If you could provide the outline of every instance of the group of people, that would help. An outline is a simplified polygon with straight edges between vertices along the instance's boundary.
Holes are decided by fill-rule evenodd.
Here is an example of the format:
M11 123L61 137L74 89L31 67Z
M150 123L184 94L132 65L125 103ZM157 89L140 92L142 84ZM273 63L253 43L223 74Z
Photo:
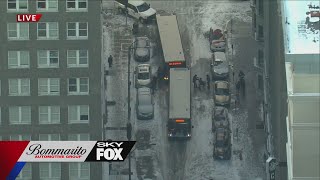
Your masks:
M195 89L198 88L199 90L204 89L205 89L205 85L207 84L207 89L210 90L210 77L207 73L206 78L206 82L201 78L198 77L196 73L193 77L193 84Z

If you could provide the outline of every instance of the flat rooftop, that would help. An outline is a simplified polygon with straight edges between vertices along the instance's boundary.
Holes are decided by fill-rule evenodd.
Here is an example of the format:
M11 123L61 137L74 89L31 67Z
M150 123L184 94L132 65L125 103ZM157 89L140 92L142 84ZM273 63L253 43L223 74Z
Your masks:
M319 40L320 32L319 27L320 19L320 15L319 8L320 4L318 0L288 0L284 1L281 1L282 5L282 21L284 33L285 51L286 54L320 54L320 44Z

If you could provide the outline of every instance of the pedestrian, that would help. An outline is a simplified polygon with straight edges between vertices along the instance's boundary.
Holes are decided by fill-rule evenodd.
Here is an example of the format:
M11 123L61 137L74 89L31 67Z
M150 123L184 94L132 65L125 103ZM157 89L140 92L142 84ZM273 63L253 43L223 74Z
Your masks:
M111 68L113 63L113 58L111 54L108 59L109 68Z
M209 91L210 89L210 77L207 73L206 77L207 83L207 87Z
M240 70L239 74L238 75L239 78L242 79L244 78L245 74L244 75L243 71Z
M162 71L160 67L158 67L157 74L157 81L158 87L160 87L160 83L163 77L162 76Z
M199 79L197 75L196 74L193 76L193 80L194 88L198 88L197 82Z
M139 25L138 21L136 21L133 23L133 27L132 30L133 34L137 34L138 33Z
M238 83L237 81L236 86L237 94L239 94L240 90L240 80L238 80Z
M153 95L155 90L156 90L157 78L156 76L155 76L154 75L151 82L152 90Z
M202 86L204 89L205 83L202 79L201 77L199 80L199 89L200 91Z

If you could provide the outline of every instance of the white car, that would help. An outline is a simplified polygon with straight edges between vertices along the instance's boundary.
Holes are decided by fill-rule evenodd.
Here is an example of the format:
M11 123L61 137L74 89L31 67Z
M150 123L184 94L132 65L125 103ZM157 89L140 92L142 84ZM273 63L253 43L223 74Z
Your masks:
M128 8L128 15L140 20L143 24L143 22L147 22L151 20L155 19L156 15L156 10L150 7L150 5L143 1L133 1L129 0L127 8ZM125 12L125 0L115 0L115 7Z
M135 87L138 88L144 86L150 87L151 83L151 75L152 77L151 66L148 64L139 64L136 68L135 74L136 72L135 81Z

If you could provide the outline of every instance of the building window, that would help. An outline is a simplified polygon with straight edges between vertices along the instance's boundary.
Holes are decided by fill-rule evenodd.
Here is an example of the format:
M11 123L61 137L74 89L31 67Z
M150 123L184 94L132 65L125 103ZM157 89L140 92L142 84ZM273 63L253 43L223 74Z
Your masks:
M7 7L8 11L14 11L12 12L21 11L27 11L28 9L28 0L7 0Z
M260 39L262 39L264 36L263 30L263 26L261 25L259 25L258 28L258 34Z
M38 53L38 67L41 68L58 68L59 66L59 54L58 50L39 50Z
M88 123L89 121L89 106L87 105L79 105L77 106L69 106L68 109L68 119L69 123Z
M81 134L68 134L68 140L71 141L90 141L90 135L88 134L83 133Z
M86 11L87 9L88 4L87 0L67 0L67 11Z
M0 81L0 96L1 94L1 79Z
M88 37L88 23L86 22L68 22L67 25L67 38L70 39L87 39Z
M37 26L37 31L38 39L58 39L58 34L59 36L58 29L58 22L48 22L44 23L38 23Z
M58 11L58 0L37 0L37 10L40 11Z
M88 67L88 50L68 50L67 53L67 57L68 67Z
M77 179L85 180L89 180L90 178L90 163L86 162L84 163L69 163L69 179L72 180L79 180Z
M10 40L28 40L29 38L29 23L9 23L7 24L8 38Z
M263 90L264 87L263 82L264 84L263 80L263 76L259 74L258 77L258 86L259 90Z
M9 96L30 96L30 79L25 78L23 79L9 79Z
M17 135L10 135L10 140L13 141L30 141L31 139L31 135L21 135L15 134Z
M59 124L60 122L60 107L58 106L39 106L39 124Z
M61 163L39 163L40 173L40 180L57 180L61 179Z
M31 124L31 107L29 106L15 106L13 107L9 107L9 120L10 124Z
M59 141L60 139L60 135L58 134L39 134L39 141Z
M29 55L29 51L8 51L8 67L9 69L20 68L29 68L29 59L30 59Z
M85 95L89 94L89 78L69 78L68 81L68 94L75 95Z
M264 54L262 49L259 49L258 52L258 62L260 68L261 66L261 69L264 65Z
M263 16L264 12L264 11L263 7L264 9L263 2L265 0L260 0L258 6L259 4L259 15L262 16Z
M39 78L38 81L38 94L41 95L59 95L60 93L60 82L59 78Z

